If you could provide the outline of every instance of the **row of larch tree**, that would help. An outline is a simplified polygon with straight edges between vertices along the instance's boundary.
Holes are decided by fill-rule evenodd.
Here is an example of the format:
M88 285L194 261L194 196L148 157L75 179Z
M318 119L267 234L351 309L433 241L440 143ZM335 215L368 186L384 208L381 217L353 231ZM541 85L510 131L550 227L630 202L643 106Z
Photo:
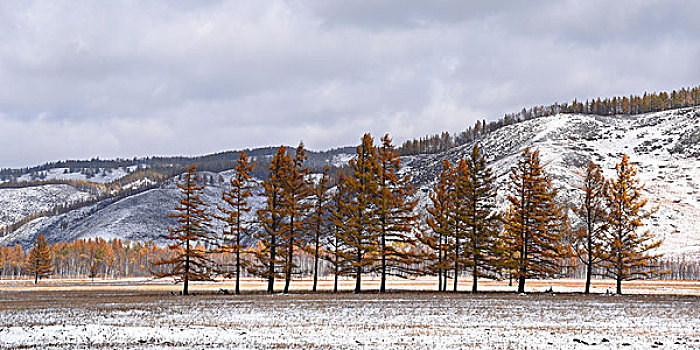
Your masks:
M274 292L275 280L284 279L284 293L289 292L291 280L299 274L299 261L302 254L313 258L313 291L317 291L320 261L326 261L334 278L334 291L338 290L339 276L355 278L355 292L362 292L362 277L370 274L380 278L379 292L386 292L388 276L411 277L427 275L437 276L439 291L446 291L451 279L453 291L457 291L459 276L469 274L472 279L472 292L477 293L479 278L517 280L519 292L524 292L527 279L556 277L563 273L577 256L587 268L585 293L589 293L591 277L595 274L615 278L621 294L621 281L651 276L660 272L652 264L660 256L649 253L661 244L648 232L640 232L643 219L649 214L634 167L625 155L616 167L616 177L606 180L598 166L591 162L582 182L580 203L569 208L557 202L557 191L540 163L539 152L526 148L511 171L506 188L507 210L499 210L496 179L479 145L475 143L470 153L453 165L445 159L430 192L428 206L418 209L418 197L409 175L402 172L400 158L387 134L376 145L371 135L365 134L346 170L331 176L328 170L312 175L305 166L306 152L302 142L292 154L282 146L270 161L268 177L260 184L251 177L255 164L242 152L216 214L207 213L200 197L203 188L193 164L179 185L183 196L171 216L179 223L164 237L170 241L171 256L155 263L161 269L153 273L158 277L173 277L184 282L183 294L187 294L189 281L212 280L217 277L236 278L235 293L240 293L240 277L245 272L267 280L267 292ZM253 213L251 198L258 193L264 200L262 207ZM212 217L226 224L221 232L212 232ZM235 256L224 264L213 258L218 252ZM571 208L580 219L576 225L571 225L568 214Z

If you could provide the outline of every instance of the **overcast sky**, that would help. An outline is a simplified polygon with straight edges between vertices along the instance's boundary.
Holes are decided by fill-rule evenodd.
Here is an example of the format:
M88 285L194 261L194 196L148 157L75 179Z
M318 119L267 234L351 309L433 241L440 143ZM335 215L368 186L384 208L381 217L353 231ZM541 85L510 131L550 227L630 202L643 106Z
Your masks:
M389 132L396 142L440 131L460 131L478 119L496 119L525 107L584 98L666 90L700 84L700 1L465 1L366 0L232 1L51 1L0 1L0 167L30 166L52 160L167 155L193 155L240 148L303 142L315 150L357 144L362 133L369 131L376 135Z

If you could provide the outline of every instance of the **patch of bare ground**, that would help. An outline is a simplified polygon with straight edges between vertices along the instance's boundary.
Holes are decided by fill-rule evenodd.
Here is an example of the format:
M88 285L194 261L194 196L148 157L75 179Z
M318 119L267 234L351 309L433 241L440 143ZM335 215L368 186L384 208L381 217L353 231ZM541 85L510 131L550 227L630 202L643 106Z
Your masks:
M131 293L139 292L144 293L179 293L182 286L167 280L143 279L121 279L117 280L103 279L53 279L43 280L37 285L33 284L33 280L0 280L0 293L4 292L37 291L41 290L52 291L110 291L116 289ZM628 294L657 294L700 295L700 281L681 281L639 280L623 282L623 293ZM584 281L579 279L558 279L554 280L527 280L527 292L580 293L584 287ZM437 290L437 280L430 278L421 278L417 279L389 279L388 290L393 292L420 291L432 292ZM221 281L204 283L198 282L191 284L191 290L197 293L215 293L224 290L233 292L235 285L230 279ZM483 280L479 282L479 292L515 292L516 287L509 285L508 281ZM266 281L245 277L242 281L242 292L247 293L264 293L267 286ZM600 294L615 291L615 281L606 279L593 279L591 289L593 294ZM309 293L312 286L312 279L301 279L292 281L291 288L292 293ZM363 290L370 292L379 291L379 279L365 279L363 283ZM355 283L353 279L341 279L340 290L344 292L353 291ZM319 292L331 292L333 288L333 280L320 280L318 287ZM471 282L465 278L458 285L458 291L468 293L471 289ZM274 288L281 291L284 283L278 282ZM449 291L453 289L452 281L449 281Z

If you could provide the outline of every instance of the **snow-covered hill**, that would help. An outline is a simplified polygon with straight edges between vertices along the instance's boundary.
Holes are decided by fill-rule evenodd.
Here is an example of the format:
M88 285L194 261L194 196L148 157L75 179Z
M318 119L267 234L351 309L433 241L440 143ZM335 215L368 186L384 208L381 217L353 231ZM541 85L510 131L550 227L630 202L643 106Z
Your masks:
M70 241L81 238L83 239L100 237L107 239L116 238L141 241L151 240L160 243L166 243L160 237L167 232L167 226L175 226L175 220L167 217L180 198L181 191L175 186L175 180L170 180L159 188L153 189L119 200L107 199L95 204L83 207L60 215L35 219L6 237L0 237L0 245L20 244L25 245L31 244L39 233L43 233L50 243L61 241ZM208 183L202 198L203 202L208 203L210 212L215 212L217 205L221 203L221 192L229 187L230 170L219 174L203 172L199 175L214 179L213 183ZM257 196L250 200L256 206L261 206L262 198ZM216 227L221 224L215 220L213 223Z
M700 108L683 109L633 116L604 116L563 114L523 122L502 128L486 136L480 141L491 162L490 166L498 176L501 200L506 195L505 186L507 175L523 148L530 147L540 150L542 160L560 191L561 199L576 205L579 194L575 188L588 161L593 160L603 168L608 177L625 152L639 168L639 177L646 185L646 195L659 210L649 221L648 229L664 241L661 251L669 256L700 259L700 215ZM92 237L115 237L138 240L158 240L172 222L165 216L176 204L179 194L172 180L162 186L115 202L109 200L54 217L36 219L7 237L0 238L0 244L30 244L38 233L44 233L52 241ZM471 143L437 154L403 157L404 171L411 173L421 188L422 203L427 203L427 194L444 157L455 161L468 153ZM210 173L207 177L216 179L207 189L204 200L214 206L220 201L220 193L227 184L230 171L218 174ZM346 162L349 157L337 156L332 161ZM262 205L262 198L256 198L257 204ZM225 179L219 182L219 175Z
M79 190L72 186L65 184L52 184L19 188L0 188L0 227L8 225L17 221L33 213L48 210L60 204L68 204L86 200L92 198L91 194L87 192Z
M657 206L660 210L649 219L647 228L664 241L661 252L673 256L691 256L696 259L700 259L700 220L700 108L683 109L633 116L606 116L562 114L523 122L502 128L490 134L480 141L498 178L500 201L505 204L507 175L523 149L529 147L540 150L542 162L559 190L561 199L577 205L580 193L574 188L581 183L581 175L590 159L602 167L606 176L613 176L615 164L621 160L622 154L627 154L638 167L638 176L646 186L646 195L650 202L650 207ZM469 144L452 149L442 154L405 157L406 171L416 174L425 194L432 183L445 157L454 161L466 155L473 145Z
M57 167L34 173L28 173L16 178L15 182L26 182L38 180L62 180L85 181L100 183L109 183L120 179L129 174L138 168L138 166L129 166L131 167L108 168L82 169L73 169L62 167Z

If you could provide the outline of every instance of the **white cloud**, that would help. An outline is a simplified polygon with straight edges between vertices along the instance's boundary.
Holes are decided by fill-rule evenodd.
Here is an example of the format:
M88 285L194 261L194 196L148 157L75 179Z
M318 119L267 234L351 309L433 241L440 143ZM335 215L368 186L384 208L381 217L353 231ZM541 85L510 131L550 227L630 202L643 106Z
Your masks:
M481 118L494 119L527 106L579 98L634 93L696 85L700 80L699 22L694 17L700 6L691 2L589 1L475 2L448 0L438 2L404 1L245 0L182 2L158 1L70 1L4 2L0 8L0 166L24 166L57 159L146 155L195 154L255 146L296 143L302 139L315 150L356 143L363 132L391 133L396 141L445 130L458 131Z

